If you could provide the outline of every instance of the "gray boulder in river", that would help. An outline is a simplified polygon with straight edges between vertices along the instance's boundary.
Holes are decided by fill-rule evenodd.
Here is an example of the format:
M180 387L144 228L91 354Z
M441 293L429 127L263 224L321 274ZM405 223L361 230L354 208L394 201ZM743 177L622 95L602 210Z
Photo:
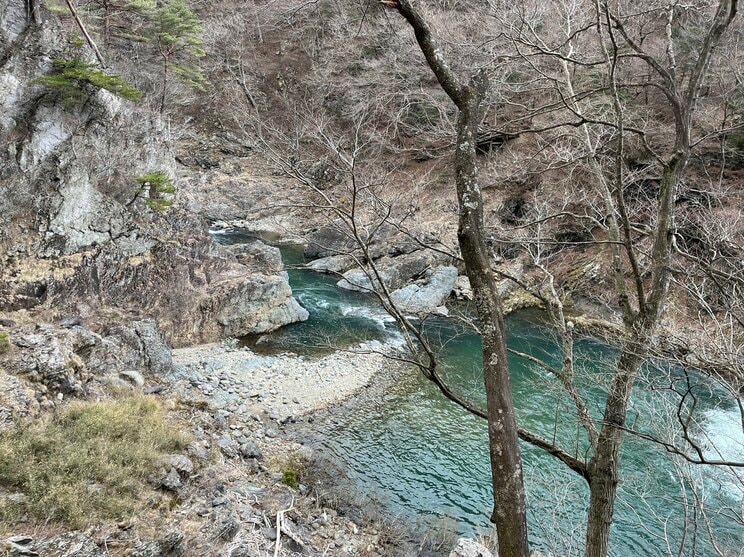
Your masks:
M454 288L458 275L457 268L449 266L435 268L427 282L423 284L412 284L391 292L391 298L398 308L405 312L416 314L423 314L441 312L441 308Z

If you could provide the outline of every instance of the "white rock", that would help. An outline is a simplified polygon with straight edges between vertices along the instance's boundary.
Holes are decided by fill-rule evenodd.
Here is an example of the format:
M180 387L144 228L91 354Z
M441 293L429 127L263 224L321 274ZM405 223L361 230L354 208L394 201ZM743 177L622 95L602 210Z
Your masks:
M493 553L484 546L478 542L469 538L459 538L453 550L450 552L449 557L493 557Z
M143 387L145 383L145 379L140 372L133 370L127 370L119 372L119 377L137 387Z

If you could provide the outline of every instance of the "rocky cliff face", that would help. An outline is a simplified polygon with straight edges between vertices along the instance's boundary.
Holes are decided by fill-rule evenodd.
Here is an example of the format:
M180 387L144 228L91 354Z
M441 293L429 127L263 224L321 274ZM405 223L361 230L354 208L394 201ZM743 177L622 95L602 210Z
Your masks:
M82 48L71 43L50 17L40 26L29 17L24 0L0 0L0 310L10 319L24 322L50 320L76 314L91 328L100 332L112 323L154 318L170 342L178 345L216 340L220 337L267 331L308 316L293 298L280 266L242 265L231 252L212 242L203 219L181 207L179 192L172 207L163 212L153 207L136 177L156 171L169 176L178 187L189 182L182 180L167 142L167 133L156 116L104 90L85 91L84 99L66 99L35 80L51 73L55 59L86 59ZM256 250L272 250L258 244Z

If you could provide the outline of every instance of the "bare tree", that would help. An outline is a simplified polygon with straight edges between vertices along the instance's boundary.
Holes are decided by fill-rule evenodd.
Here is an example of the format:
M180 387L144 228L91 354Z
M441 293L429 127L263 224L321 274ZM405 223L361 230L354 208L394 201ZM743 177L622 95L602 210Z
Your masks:
M483 338L483 357L494 507L491 519L497 526L499 554L505 557L526 557L529 553L523 473L508 361L504 320L501 298L491 271L490 252L486 245L483 217L483 203L476 161L476 147L479 125L484 115L488 81L485 72L477 72L467 83L460 79L450 67L441 49L436 43L428 24L408 0L400 0L385 4L398 10L412 28L422 52L441 86L458 109L457 132L454 161L459 212L458 241L468 277L473 290Z
M589 448L586 456L564 450L517 426L506 432L510 443L521 437L555 456L586 480L591 493L587 554L606 555L619 477L620 449L624 434L630 433L693 463L736 467L737 463L700 454L684 435L684 420L676 425L683 438L664 438L626 426L628 404L642 364L652 358L670 355L659 345L659 327L675 276L675 254L681 256L676 224L679 183L697 140L692 138L694 112L702 95L707 67L720 39L735 15L736 2L720 2L711 21L705 22L706 6L694 5L695 24L706 29L684 57L674 54L676 32L689 8L657 3L646 11L634 12L629 3L577 2L551 3L572 9L571 22L553 43L545 38L544 21L532 20L531 3L516 5L515 27L503 33L514 49L502 55L531 75L522 81L533 85L532 96L551 91L525 108L529 114L514 120L512 133L536 136L548 170L574 172L597 186L585 190L589 206L580 215L567 203L556 212L547 202L534 222L518 225L536 234L517 241L527 247L540 284L518 283L540 300L558 330L563 356L562 366L553 368L528 353L519 355L550 371L574 405ZM453 392L436 374L428 373L445 395L480 417L489 417L491 407L514 413L489 391L507 370L503 342L503 318L493 273L501 274L485 241L482 193L475 164L478 129L487 117L499 131L500 121L492 104L494 95L484 71L467 81L458 76L463 63L453 62L457 71L447 65L446 41L436 42L428 23L410 2L385 2L386 6L399 11L414 30L418 44L439 84L457 108L455 155L460 254L475 288L485 353L488 411L484 411ZM611 254L610 289L604 294L607 304L621 309L618 322L572 314L550 256L567 242L542 237L557 218L580 219L601 236L587 239L586 244L601 247ZM609 370L608 401L600 417L591 414L576 379L573 342L576 332L601 326L622 342L621 356ZM338 203L321 187L314 208L330 210L340 220L352 241L368 245L359 253L358 264L368 271L371 285L384 285L369 251L368 232L376 229L370 222L358 236L354 231L359 212L337 213ZM660 174L660 189L647 196L642 210L630 204L630 190L640 173L627 162L630 147L651 157ZM675 124L670 134L643 124L644 113L629 109L629 97L662 102ZM517 498L515 515L507 518L518 552L526 549L522 508ZM345 167L357 170L365 150L349 151L332 141L336 156L345 155ZM664 24L658 28L659 14L672 24L671 40ZM353 188L349 199L358 201L364 188ZM423 360L422 367L436 370L436 364ZM495 507L499 508L498 485L494 485ZM738 350L734 341L727 351L734 356ZM505 448L492 438L492 450ZM382 305L390 301L382 286ZM540 60L550 60L551 68L540 65ZM503 2L493 3L499 10L506 10ZM488 336L502 336L490 345ZM493 459L494 472L498 472L499 460ZM584 9L587 19L574 17ZM528 104L517 98L505 102ZM513 471L522 469L512 461ZM676 67L672 80L669 67Z

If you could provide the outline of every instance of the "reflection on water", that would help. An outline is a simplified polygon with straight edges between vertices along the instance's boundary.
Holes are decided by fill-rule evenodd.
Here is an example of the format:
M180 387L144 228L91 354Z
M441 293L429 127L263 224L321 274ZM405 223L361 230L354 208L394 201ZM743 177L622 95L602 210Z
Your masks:
M412 371L389 385L377 398L363 397L346 410L315 420L313 444L341 464L360 493L423 527L440 528L444 519L453 522L458 533L474 534L489 531L490 477L485 424L443 398L419 373ZM612 535L613 556L678 555L681 543L686 547L682 555L714 555L708 539L706 520L726 555L742 554L742 478L725 469L689 466L673 460L659 447L627 435L623 451L621 482ZM302 253L297 248L282 248L294 294L311 315L307 322L291 325L263 338L257 348L271 350L313 351L324 345L352 345L362 341L377 340L400 345L400 333L371 296L339 289L334 278L301 269ZM588 494L586 483L546 453L523 444L531 541L536 547L562 556L582 553ZM583 458L587 448L572 407L548 372L512 355L510 359L516 408L520 424L547 438L558 440L562 447ZM427 331L431 339L439 339L441 360L449 381L474 399L483 401L480 337L442 318L429 324ZM668 386L687 379L678 371L649 366L644 370L629 411L629 426L643 431L658 431L674 411ZM744 459L744 437L736 408L726 405L717 393L700 390L701 422L695 434L713 455L712 438L721 457ZM604 382L616 356L612 349L587 339L576 346L578 376L592 416L600 417L604 402ZM545 327L518 316L508 321L510 347L533 355L552 365L560 366L560 349ZM712 511L693 528L691 511L694 501L692 483Z

